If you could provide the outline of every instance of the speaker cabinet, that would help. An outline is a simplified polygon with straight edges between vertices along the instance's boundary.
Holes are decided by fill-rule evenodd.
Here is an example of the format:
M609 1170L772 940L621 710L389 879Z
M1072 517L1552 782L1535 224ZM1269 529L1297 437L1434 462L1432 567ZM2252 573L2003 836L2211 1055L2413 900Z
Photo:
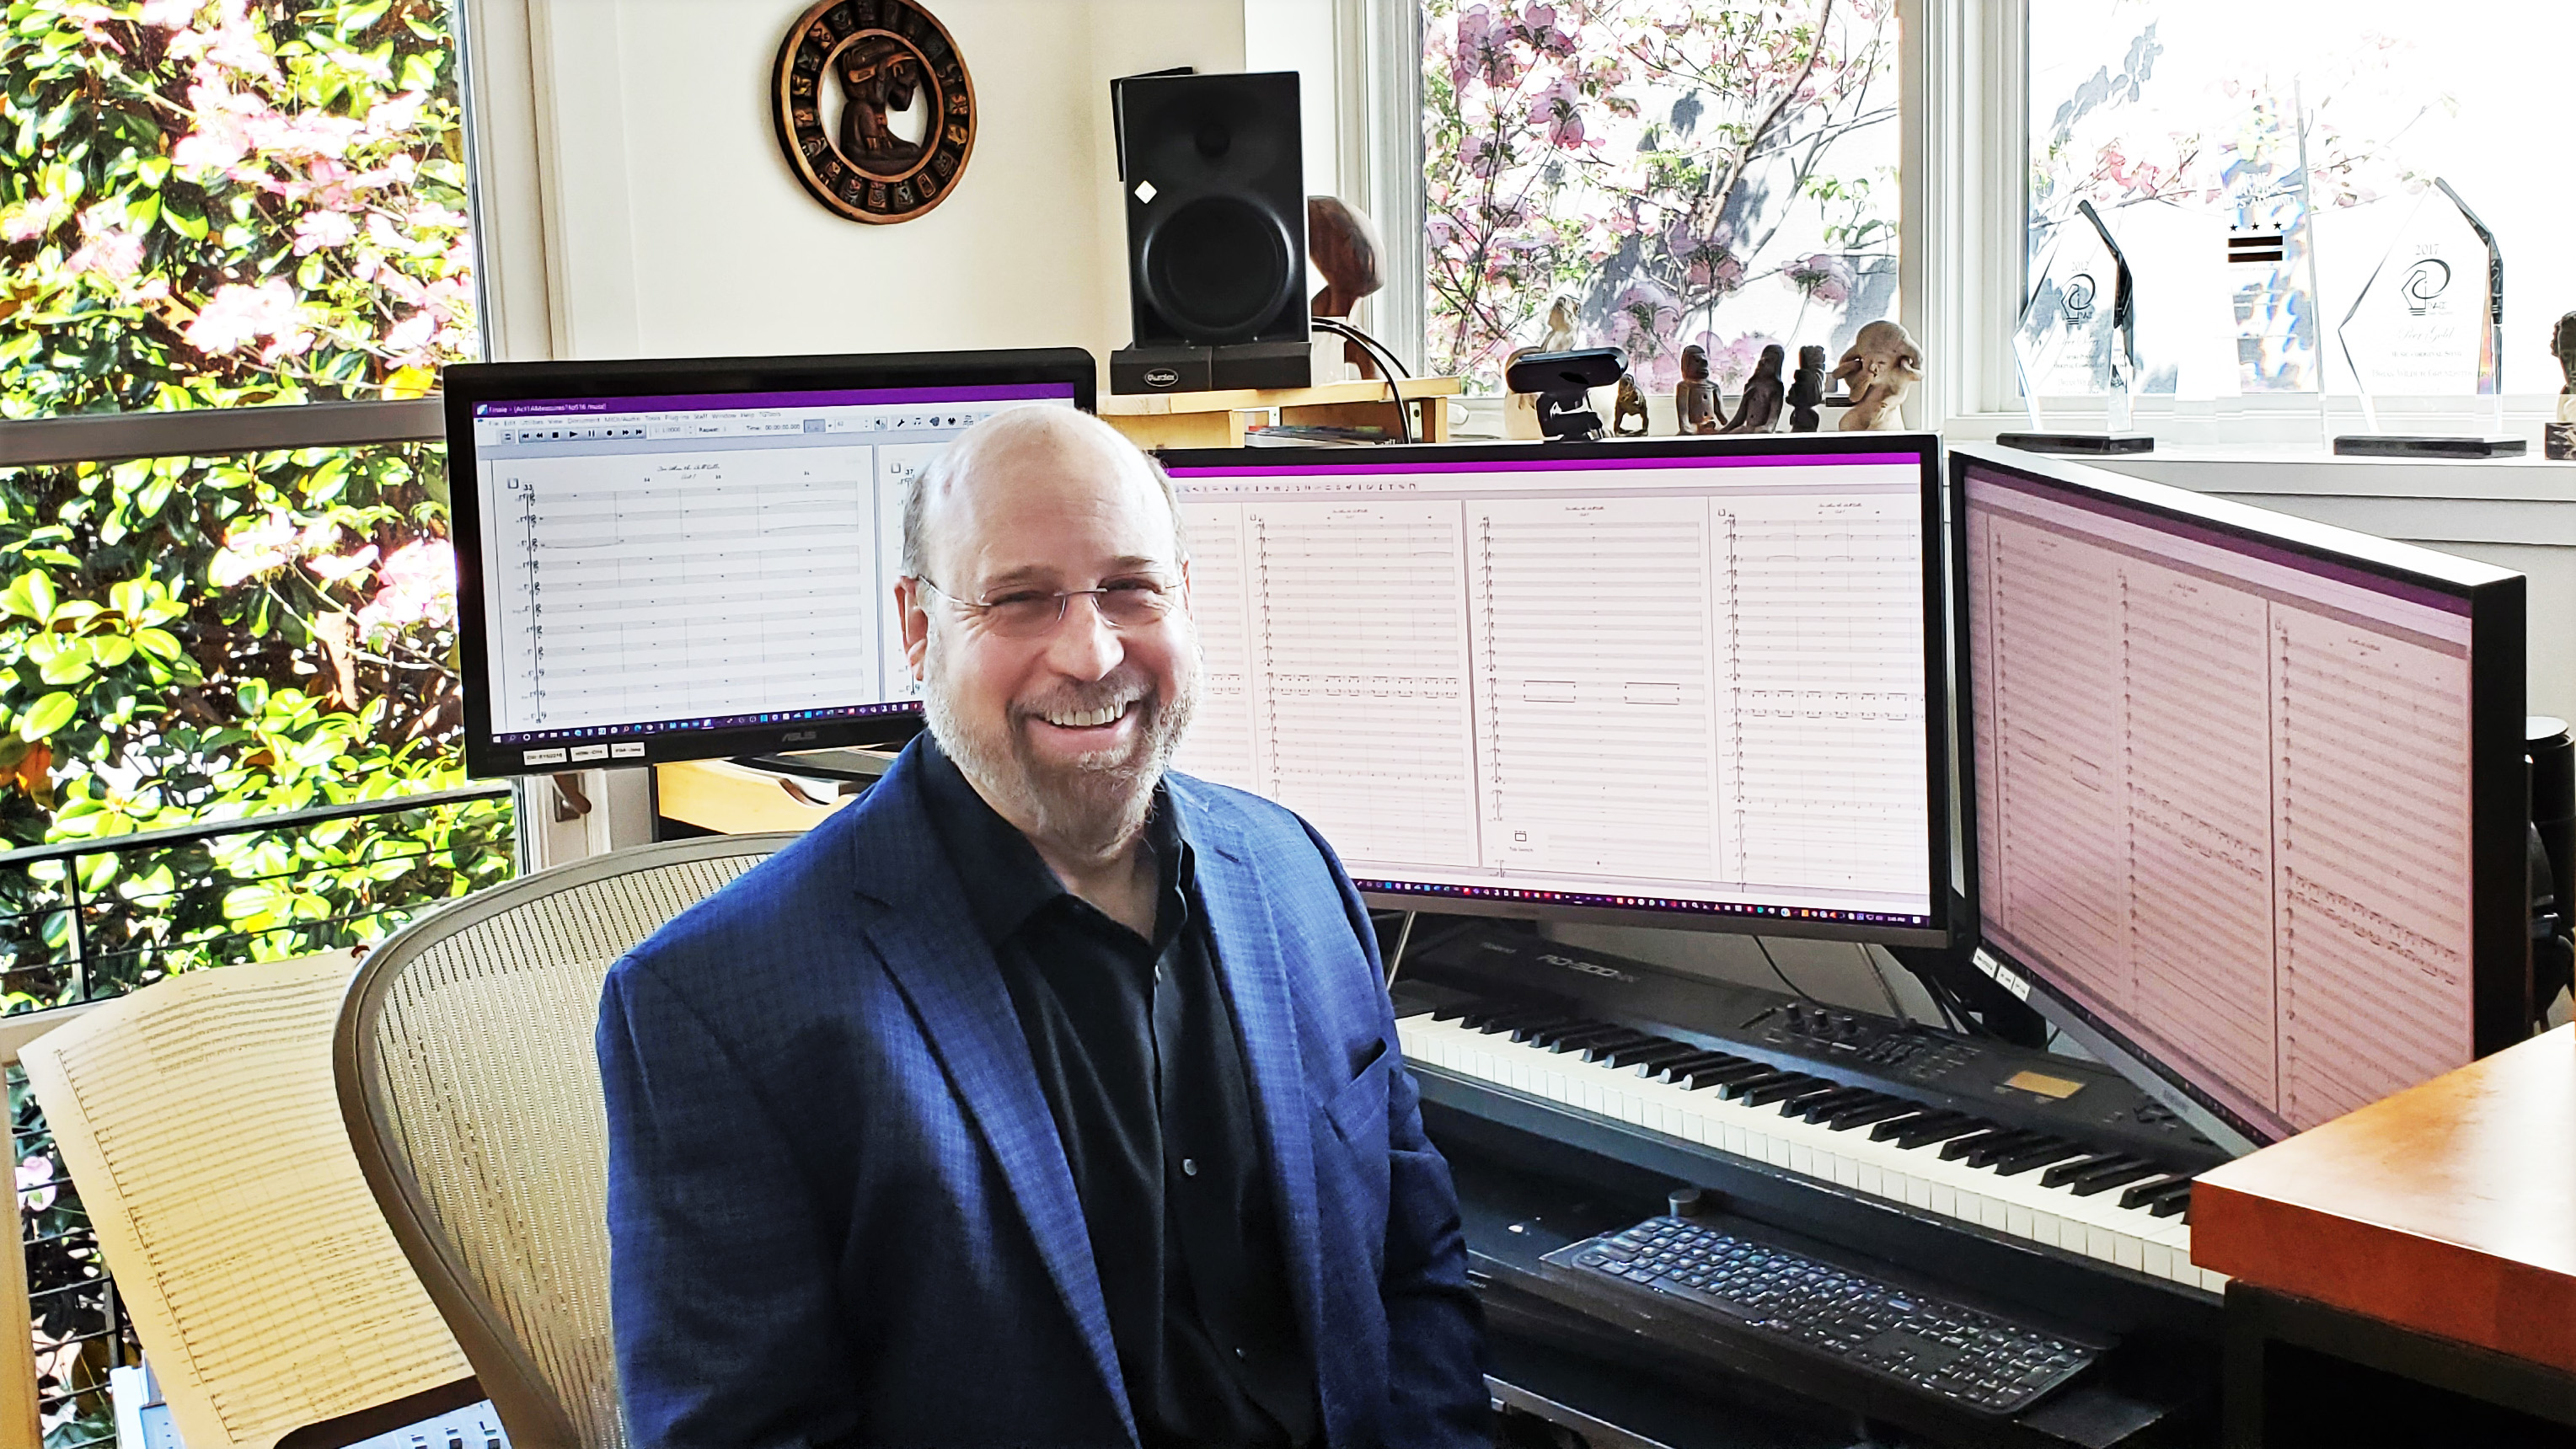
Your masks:
M1113 106L1126 215L1133 344L1112 358L1112 391L1143 392L1238 387L1298 387L1309 382L1304 181L1296 72L1211 75L1157 74L1113 81Z

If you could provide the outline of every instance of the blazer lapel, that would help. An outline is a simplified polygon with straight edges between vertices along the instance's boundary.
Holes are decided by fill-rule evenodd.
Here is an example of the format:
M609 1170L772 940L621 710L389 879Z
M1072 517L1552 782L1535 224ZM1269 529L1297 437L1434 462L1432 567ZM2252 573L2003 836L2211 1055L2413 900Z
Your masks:
M907 752L854 809L868 811L851 835L859 890L882 906L867 928L886 967L911 1005L964 1106L992 1153L1133 1442L1137 1432L1114 1345L1079 1199L1013 1005L990 949L972 923L966 902L926 813Z
M1184 831L1200 854L1197 881L1218 965L1245 1049L1282 1229L1292 1297L1307 1342L1321 1360L1321 1255L1310 1137L1311 1111L1304 1086L1295 1020L1275 924L1239 832L1172 781L1172 798L1179 803Z

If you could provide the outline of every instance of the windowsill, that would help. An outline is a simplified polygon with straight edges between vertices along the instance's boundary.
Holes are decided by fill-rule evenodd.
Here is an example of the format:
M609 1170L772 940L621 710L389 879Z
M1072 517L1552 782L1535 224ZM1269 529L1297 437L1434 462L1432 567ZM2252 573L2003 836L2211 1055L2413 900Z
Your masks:
M2523 456L2481 459L2360 457L2335 455L2313 411L2259 413L2223 420L2141 415L2132 430L2158 438L2154 453L2074 460L2155 481L2206 491L2248 495L2317 495L2558 503L2576 501L2576 462L2553 462L2543 454L2540 411L2516 409L2506 416L2506 433L2526 440ZM2000 432L2027 430L2028 416L2014 413L1955 417L1942 431L1951 442L1990 441ZM2454 415L2383 416L2382 432L2464 436L2483 430L2477 424ZM2046 416L2048 428L2069 431L2100 430L2102 418L2069 413ZM2368 430L2357 412L2332 420L2337 435L2357 434ZM2238 437L2212 438L2221 426Z

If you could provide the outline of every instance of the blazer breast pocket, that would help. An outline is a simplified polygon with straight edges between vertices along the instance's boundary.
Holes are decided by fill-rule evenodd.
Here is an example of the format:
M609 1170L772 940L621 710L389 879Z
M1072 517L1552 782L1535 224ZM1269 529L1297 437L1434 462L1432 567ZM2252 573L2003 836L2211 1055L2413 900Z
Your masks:
M1396 1057L1381 1039L1357 1074L1324 1105L1325 1115L1344 1142L1356 1148L1371 1146L1383 1153L1387 1139L1386 1120L1389 1087L1387 1075Z

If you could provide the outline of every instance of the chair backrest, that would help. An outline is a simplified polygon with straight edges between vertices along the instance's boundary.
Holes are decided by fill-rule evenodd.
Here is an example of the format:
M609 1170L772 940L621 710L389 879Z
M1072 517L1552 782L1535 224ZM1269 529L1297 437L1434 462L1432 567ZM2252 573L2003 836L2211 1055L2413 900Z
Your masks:
M367 957L352 980L337 1022L332 1061L341 1108L359 1164L400 1245L452 1331L517 1449L625 1449L609 1319L605 1115L593 1044L599 994L610 965L660 926L798 837L782 833L714 837L640 847L564 866L481 892L404 928Z

